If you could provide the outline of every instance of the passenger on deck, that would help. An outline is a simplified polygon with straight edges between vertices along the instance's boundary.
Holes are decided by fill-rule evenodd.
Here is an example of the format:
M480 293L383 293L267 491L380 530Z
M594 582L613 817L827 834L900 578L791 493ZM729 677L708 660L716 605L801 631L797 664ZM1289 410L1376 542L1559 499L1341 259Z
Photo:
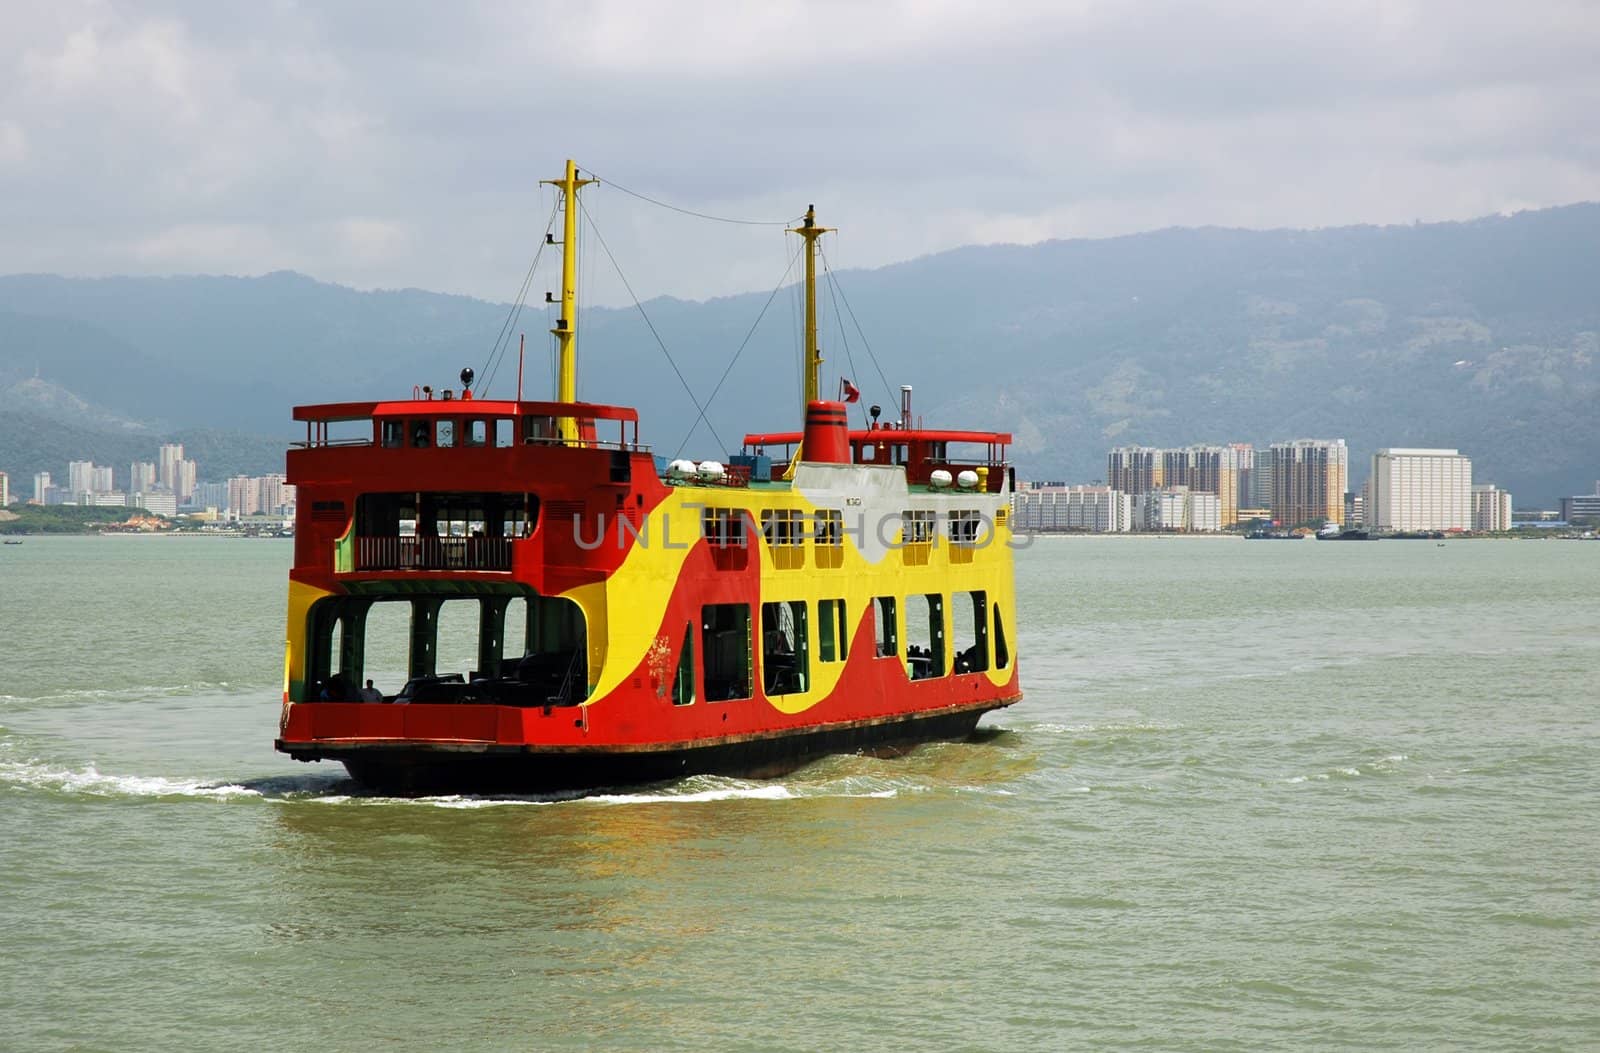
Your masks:
M358 693L359 700L365 702L383 702L383 693L374 686L374 681L370 678L366 680L365 685Z

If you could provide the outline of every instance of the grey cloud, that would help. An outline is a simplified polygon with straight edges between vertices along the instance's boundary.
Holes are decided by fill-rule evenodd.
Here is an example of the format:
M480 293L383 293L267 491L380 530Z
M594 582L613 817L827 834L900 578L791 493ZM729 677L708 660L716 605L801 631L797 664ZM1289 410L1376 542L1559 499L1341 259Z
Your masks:
M1440 219L1600 197L1599 73L1600 10L1582 1L1516 9L1500 3L1215 3L1202 4L786 5L592 3L577 13L553 4L62 4L18 13L0 49L0 269L80 273L298 270L364 287L412 285L502 299L515 290L550 203L535 186L569 156L626 186L700 210L766 219L792 216L811 201L841 233L830 255L836 265L874 265L975 241L1106 235L1165 225L1291 226ZM638 292L698 297L772 285L786 260L777 232L698 225L599 187L588 202ZM627 295L601 271L596 296L615 303Z

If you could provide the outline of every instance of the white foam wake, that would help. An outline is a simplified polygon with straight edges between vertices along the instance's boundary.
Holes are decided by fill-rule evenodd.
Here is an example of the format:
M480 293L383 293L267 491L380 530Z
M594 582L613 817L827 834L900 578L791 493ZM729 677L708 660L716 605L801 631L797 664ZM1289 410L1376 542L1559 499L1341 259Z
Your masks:
M102 773L92 764L80 770L42 764L35 762L0 761L0 783L31 790L109 797L125 796L140 797L193 797L221 800L243 797L261 797L260 791L243 786L206 780Z

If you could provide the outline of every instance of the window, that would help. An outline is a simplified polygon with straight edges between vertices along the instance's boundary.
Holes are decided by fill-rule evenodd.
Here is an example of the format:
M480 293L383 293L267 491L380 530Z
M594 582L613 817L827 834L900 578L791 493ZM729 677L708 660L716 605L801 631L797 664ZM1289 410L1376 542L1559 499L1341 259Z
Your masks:
M839 510L825 509L817 512L814 519L817 562L819 567L837 568L843 565L843 529L842 514Z
M898 653L898 628L896 618L896 601L894 597L880 596L873 599L873 607L876 624L875 632L877 657L895 657Z
M742 509L715 507L707 507L702 510L703 535L711 545L726 547L742 547L746 544L745 521L745 513Z
M465 439L465 445L476 447L486 446L488 441L488 421L483 419L473 419L466 422Z
M533 444L545 442L553 438L556 432L554 418L545 416L527 416L523 419L523 443Z
M907 566L926 566L930 561L936 525L936 513L931 510L907 510L902 512L902 542L900 548L902 560Z
M803 545L803 513L798 510L769 510L761 511L760 517L763 535L768 545L774 547L797 547Z
M908 544L926 543L931 541L934 535L935 513L930 510L904 510L902 514L903 543Z
M438 420L436 427L436 445L442 448L455 446L456 440L456 422L452 420Z
M982 672L988 668L988 627L987 620L988 606L985 591L958 592L952 596L954 671L958 673Z
M514 421L510 418L496 418L494 421L495 447L509 447L514 445Z
M762 604L762 664L765 693L770 696L804 692L808 686L809 648L806 602L798 601L770 602Z
M428 448L431 444L431 422L425 419L417 419L410 422L411 445L415 448Z
M705 695L708 702L751 698L751 630L750 607L746 604L715 604L702 607L702 645Z
M960 510L949 513L948 529L950 539L954 544L976 545L983 533L983 518L981 512L974 510Z
M845 604L843 599L818 601L819 641L819 659L824 662L844 661L847 656L848 627L845 614Z
M914 594L906 598L906 658L908 674L913 681L946 675L943 607L945 602L940 594Z
M690 705L694 700L695 696L693 641L692 625L686 625L679 657L671 689L672 704L676 706Z
M995 604L993 608L993 619L995 642L995 659L997 668L1004 669L1009 666L1009 652L1003 627L999 605Z
M397 448L404 445L404 422L397 420L382 420L381 425L381 446L388 448Z

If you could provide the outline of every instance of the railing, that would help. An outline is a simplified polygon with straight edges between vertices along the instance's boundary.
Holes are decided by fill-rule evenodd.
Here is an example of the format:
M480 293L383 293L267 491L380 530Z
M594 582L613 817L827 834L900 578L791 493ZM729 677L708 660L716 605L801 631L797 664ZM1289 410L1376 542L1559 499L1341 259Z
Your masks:
M356 537L356 571L411 570L509 571L512 567L512 539L497 537Z

